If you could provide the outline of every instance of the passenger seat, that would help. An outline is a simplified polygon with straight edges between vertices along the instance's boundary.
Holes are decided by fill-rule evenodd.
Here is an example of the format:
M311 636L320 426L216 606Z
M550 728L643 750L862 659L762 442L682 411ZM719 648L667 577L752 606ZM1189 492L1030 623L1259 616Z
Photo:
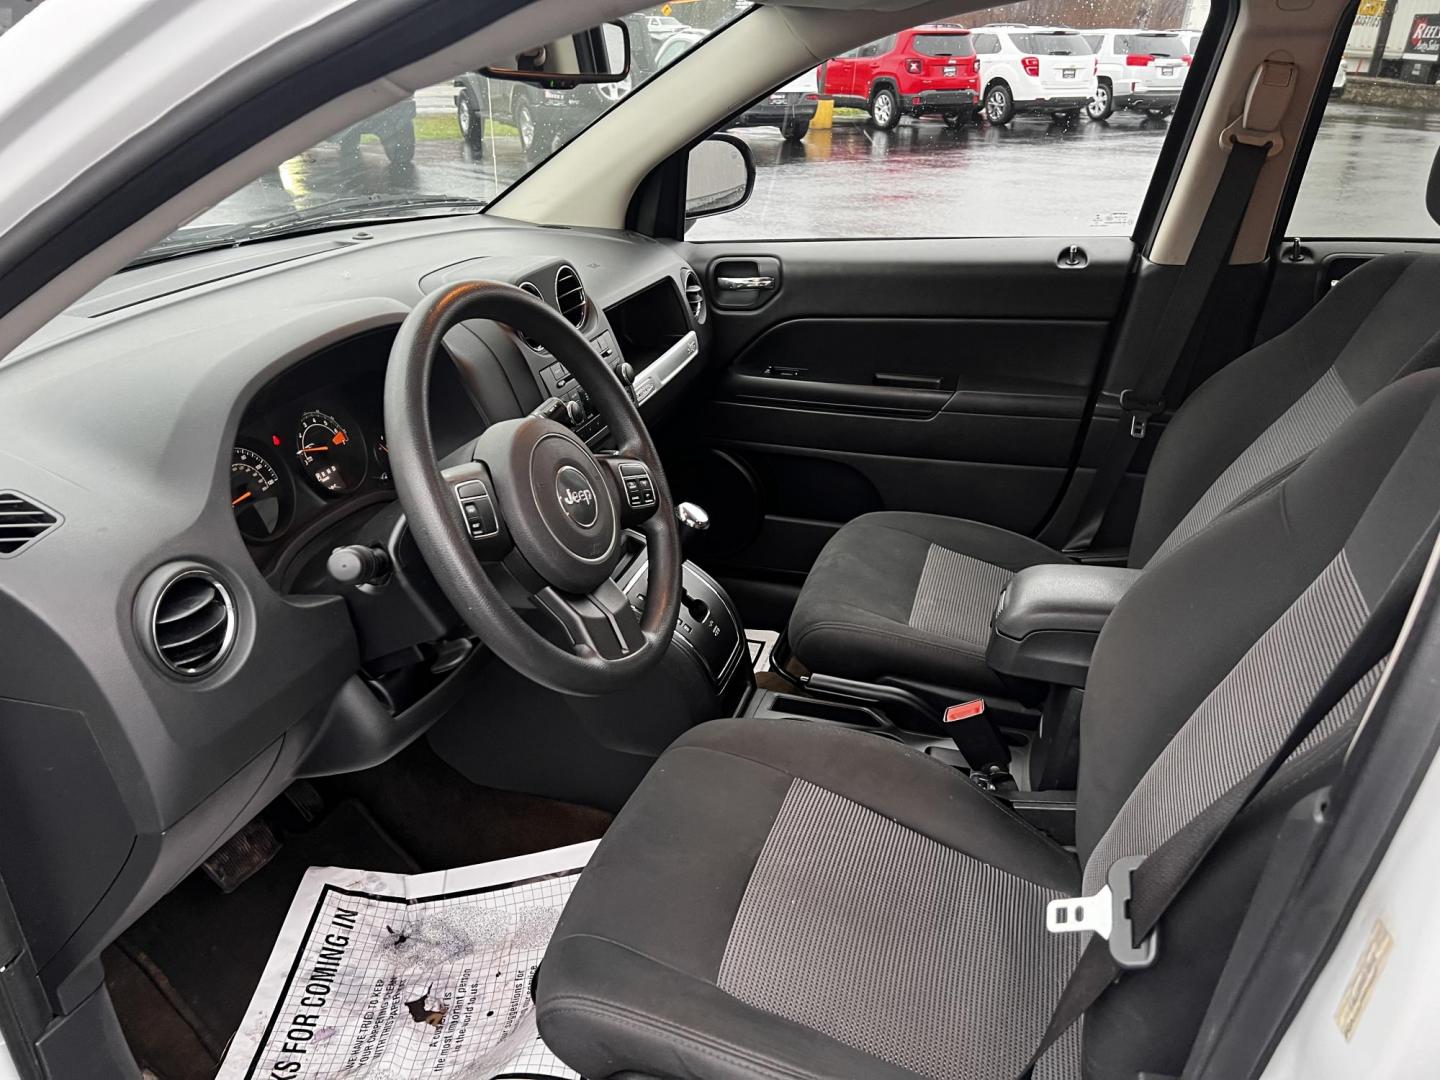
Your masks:
M1440 363L1440 256L1408 254L1376 258L1346 276L1294 326L1220 370L1191 395L1167 427L1149 469L1128 563L1138 569L1169 554L1231 510L1283 479L1363 402L1404 374ZM940 687L987 693L1005 690L985 661L991 615L1010 577L1027 566L1070 561L1064 554L1017 533L973 521L919 513L882 512L863 515L841 528L819 554L788 624L792 654L811 671L869 681L889 676Z

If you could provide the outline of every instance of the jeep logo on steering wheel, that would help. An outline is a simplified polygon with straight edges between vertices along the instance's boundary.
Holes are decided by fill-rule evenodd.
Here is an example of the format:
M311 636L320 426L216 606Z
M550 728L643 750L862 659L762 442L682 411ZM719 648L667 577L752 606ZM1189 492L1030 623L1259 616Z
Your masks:
M598 499L590 482L578 469L567 465L558 470L556 481L557 496L562 509L571 522L582 528L591 528L598 518Z

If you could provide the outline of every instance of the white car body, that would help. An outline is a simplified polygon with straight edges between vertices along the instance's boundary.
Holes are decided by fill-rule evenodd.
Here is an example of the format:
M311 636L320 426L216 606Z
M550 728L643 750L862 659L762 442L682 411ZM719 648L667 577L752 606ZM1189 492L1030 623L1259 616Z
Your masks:
M1090 47L1080 32L1070 28L992 24L976 28L971 35L977 56L984 113L991 123L1006 123L1016 113L1074 114L1085 107L1094 98L1096 83L1095 61ZM1008 108L1003 106L1008 95Z
M1156 114L1174 111L1190 67L1191 46L1187 36L1178 32L1114 28L1083 31L1083 35L1094 51L1097 63L1097 94L1087 112L1093 120L1104 120L1112 111L1131 110Z

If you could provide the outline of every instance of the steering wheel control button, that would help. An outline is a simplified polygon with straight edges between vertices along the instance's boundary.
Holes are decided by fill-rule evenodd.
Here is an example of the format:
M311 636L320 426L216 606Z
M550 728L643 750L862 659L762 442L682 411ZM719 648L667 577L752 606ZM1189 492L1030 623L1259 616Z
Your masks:
M645 465L637 463L627 463L620 466L620 473L624 484L627 504L631 510L649 509L655 506L657 500L652 479Z
M455 485L454 490L471 539L476 540L493 537L499 534L498 518L485 483L480 480L468 480Z
M558 470L556 478L556 493L563 511L572 522L583 529L593 528L598 520L599 506L598 495L588 479L576 467L566 465Z

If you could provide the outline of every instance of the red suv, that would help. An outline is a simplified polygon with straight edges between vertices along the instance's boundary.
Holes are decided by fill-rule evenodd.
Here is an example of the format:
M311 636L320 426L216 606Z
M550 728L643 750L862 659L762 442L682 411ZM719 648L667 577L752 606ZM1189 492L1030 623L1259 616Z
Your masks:
M917 27L891 35L825 62L821 70L822 92L841 106L865 108L878 128L893 129L902 116L939 115L952 127L974 114L979 96L979 77L974 49L967 29L943 24Z

